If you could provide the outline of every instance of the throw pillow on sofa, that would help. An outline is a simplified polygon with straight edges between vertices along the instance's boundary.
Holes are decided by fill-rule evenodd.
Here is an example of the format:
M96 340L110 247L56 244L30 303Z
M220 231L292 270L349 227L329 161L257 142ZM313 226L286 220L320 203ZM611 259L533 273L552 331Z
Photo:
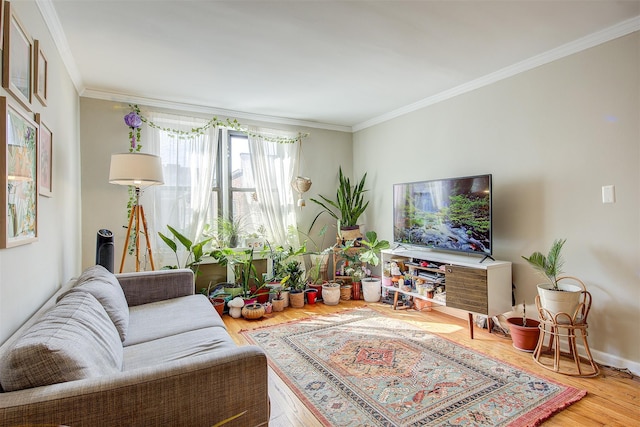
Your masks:
M126 298L120 284L115 275L99 264L86 269L80 276L76 282L76 285L67 293L78 292L89 292L101 303L117 329L120 336L121 342L125 341L129 323L129 309ZM65 293L60 299L64 297Z
M12 391L75 380L113 374L121 371L123 362L123 349L118 332L102 305L88 292L76 292L67 294L24 333L13 345L7 354L0 362L0 383L4 391Z

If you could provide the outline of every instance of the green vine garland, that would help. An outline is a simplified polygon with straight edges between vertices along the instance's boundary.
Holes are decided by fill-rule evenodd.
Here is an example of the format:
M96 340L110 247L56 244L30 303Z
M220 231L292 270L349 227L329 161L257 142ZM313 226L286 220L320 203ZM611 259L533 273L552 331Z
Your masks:
M221 120L214 116L207 123L200 127L193 128L189 131L186 131L165 127L158 125L141 114L139 107L136 105L128 105L139 117L142 121L152 128L160 130L180 138L186 138L198 135L204 135L208 129L215 126L227 128L245 133L252 137L259 137L268 142L283 143L289 144L298 142L302 138L309 136L309 133L299 133L294 137L280 137L251 131L245 126L241 124L235 119L228 119ZM139 136L139 127L138 134Z

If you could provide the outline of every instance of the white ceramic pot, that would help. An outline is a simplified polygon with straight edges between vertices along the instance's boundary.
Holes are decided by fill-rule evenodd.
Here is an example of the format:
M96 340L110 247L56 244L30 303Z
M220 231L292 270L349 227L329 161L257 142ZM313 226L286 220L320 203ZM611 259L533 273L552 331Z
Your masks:
M368 278L363 278L361 281L363 294L365 302L379 302L381 295L381 279L377 278L370 277Z
M336 283L325 283L322 287L322 297L324 304L329 305L336 305L339 303L341 294L340 289L340 284Z
M574 314L580 302L582 288L577 285L561 283L558 283L559 290L554 290L552 285L549 283L537 284L538 293L540 297L541 306L547 310L553 315L560 313L565 313L572 317Z

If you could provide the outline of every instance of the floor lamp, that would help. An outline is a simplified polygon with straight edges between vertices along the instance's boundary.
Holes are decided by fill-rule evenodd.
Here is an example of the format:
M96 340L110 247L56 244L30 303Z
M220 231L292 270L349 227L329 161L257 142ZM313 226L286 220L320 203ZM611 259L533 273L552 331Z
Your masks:
M112 154L109 178L110 183L135 187L135 204L132 208L129 219L127 233L119 272L122 273L127 252L130 243L132 227L135 221L134 243L135 247L135 262L136 272L140 270L139 243L140 223L142 223L147 249L152 270L155 270L146 219L143 207L139 204L141 189L150 186L163 184L162 166L160 157L153 155L141 153Z

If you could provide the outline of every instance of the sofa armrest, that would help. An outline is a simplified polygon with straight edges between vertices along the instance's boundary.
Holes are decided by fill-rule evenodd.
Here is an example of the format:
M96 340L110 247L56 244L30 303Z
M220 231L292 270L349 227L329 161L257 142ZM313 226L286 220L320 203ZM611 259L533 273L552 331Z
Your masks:
M124 292L128 305L134 306L164 300L194 294L195 290L194 277L193 271L189 269L175 269L173 270L164 270L117 274L116 276Z
M214 354L191 357L160 365L122 372L113 376L76 381L0 394L0 425L11 426L38 424L81 426L166 426L171 425L210 426L238 415L242 415L226 423L225 427L241 426L245 427L267 425L269 420L268 377L267 359L263 351L255 346L244 346L218 352Z

